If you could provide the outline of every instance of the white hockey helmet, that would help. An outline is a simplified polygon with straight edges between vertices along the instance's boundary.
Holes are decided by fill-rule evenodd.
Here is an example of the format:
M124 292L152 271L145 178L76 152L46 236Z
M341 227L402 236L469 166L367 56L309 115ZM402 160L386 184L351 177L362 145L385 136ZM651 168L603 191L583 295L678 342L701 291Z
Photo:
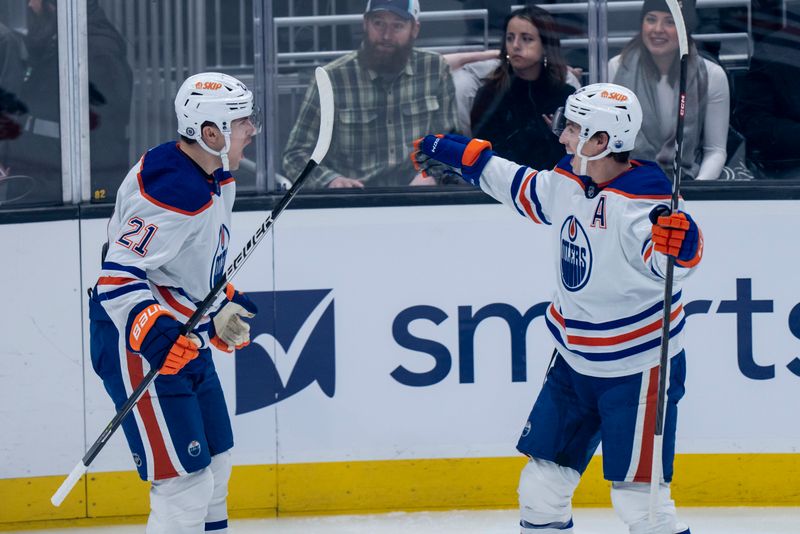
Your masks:
M581 126L579 136L580 140L578 152L580 156L583 144L598 132L605 132L609 135L608 147L603 153L589 159L598 159L612 152L619 153L633 150L636 138L642 124L642 110L637 97L629 88L609 83L596 83L581 88L567 98L564 114L567 119Z
M177 93L175 100L175 107L178 123L178 133L190 139L196 140L205 151L221 157L224 170L228 170L228 153L230 146L231 124L236 119L250 117L257 134L260 130L260 117L254 102L253 93L239 80L229 75L216 72L206 72L191 76L184 81ZM213 123L224 136L225 146L222 150L216 151L207 146L202 138L202 125L207 122Z

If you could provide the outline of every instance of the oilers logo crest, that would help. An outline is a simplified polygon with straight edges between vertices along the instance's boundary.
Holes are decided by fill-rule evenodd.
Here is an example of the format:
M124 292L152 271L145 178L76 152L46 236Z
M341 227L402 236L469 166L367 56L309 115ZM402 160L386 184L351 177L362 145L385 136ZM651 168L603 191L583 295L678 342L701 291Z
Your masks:
M212 262L212 265L209 282L209 288L213 288L220 279L224 272L227 253L228 249L230 234L228 229L223 223L220 227L218 242Z
M201 449L201 444L196 440L192 440L187 447L187 451L190 456L195 457L199 456Z
M578 291L586 285L590 277L592 265L592 253L587 234L575 216L569 216L563 223L560 233L561 244L560 263L561 279L564 286L568 291Z

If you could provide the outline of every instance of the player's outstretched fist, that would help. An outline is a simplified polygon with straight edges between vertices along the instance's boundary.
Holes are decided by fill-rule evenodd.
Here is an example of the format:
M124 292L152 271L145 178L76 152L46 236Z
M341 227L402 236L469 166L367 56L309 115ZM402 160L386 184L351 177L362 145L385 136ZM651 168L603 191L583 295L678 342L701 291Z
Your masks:
M424 159L421 154L461 171L461 176L469 183L478 186L483 169L493 155L491 142L479 139L472 139L456 134L436 135L428 135L414 141L414 150L411 158L415 162L415 166L419 171L418 162Z
M656 220L652 228L652 238L655 250L664 254L675 257L679 265L686 267L692 267L701 261L703 248L703 237L696 223L688 213L677 211L676 213L665 215L656 215Z
M151 367L159 368L161 374L176 374L188 363L198 356L200 343L194 335L188 337L181 335L182 324L175 319L168 311L158 304L151 304L137 312L130 325L129 342L130 348L146 359Z

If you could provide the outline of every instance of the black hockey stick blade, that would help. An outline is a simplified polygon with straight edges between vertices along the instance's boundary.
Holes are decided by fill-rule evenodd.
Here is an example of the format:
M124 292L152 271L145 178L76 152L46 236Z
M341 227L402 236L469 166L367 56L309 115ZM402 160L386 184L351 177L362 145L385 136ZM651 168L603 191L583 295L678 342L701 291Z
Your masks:
M289 191L283 196L267 218L247 242L241 251L227 268L225 273L199 305L182 329L183 336L191 333L231 279L240 269L253 250L268 232L276 220L299 190L302 185L313 170L326 156L331 142L334 118L334 103L332 87L329 76L323 68L318 67L315 72L316 83L319 91L320 107L320 128L317 144L308 163ZM81 460L73 469L50 499L53 506L59 506L88 468L91 463L117 429L158 375L158 369L151 368L116 415L109 423Z

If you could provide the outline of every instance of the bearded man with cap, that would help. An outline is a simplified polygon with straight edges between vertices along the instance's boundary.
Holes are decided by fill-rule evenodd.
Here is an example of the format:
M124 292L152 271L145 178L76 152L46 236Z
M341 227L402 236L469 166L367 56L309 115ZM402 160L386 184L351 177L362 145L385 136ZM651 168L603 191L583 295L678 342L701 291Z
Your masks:
M641 11L639 32L625 47L621 54L609 60L609 80L633 90L642 105L644 118L632 157L658 162L667 175L671 176L674 157L679 75L680 66L677 30L665 0L645 0ZM720 65L700 56L690 36L690 53L687 71L687 92L682 159L683 179L712 180L719 178L727 157L726 148L728 135L730 104L730 93L726 74ZM688 33L696 24L695 0L682 0L681 6Z
M430 178L416 174L409 158L411 141L431 131L454 132L457 127L455 91L449 68L441 55L413 48L420 29L418 0L370 0L366 6L363 23L364 40L360 48L326 65L333 87L336 113L332 144L324 162L313 171L309 180L318 187L357 188L380 186L430 185L436 183ZM316 86L313 81L306 94L283 155L283 171L288 176L297 176L304 168L316 143L316 135L320 118Z
M454 135L429 135L415 142L414 158L421 170L442 164L525 218L550 230L557 274L553 300L544 317L555 347L546 379L519 438L517 449L530 458L518 482L521 534L564 534L573 532L571 500L580 478L601 441L603 445L603 474L610 482L613 506L632 534L689 534L688 527L678 524L669 485L672 478L678 402L683 397L686 366L681 334L685 325L681 285L701 261L703 236L681 200L678 211L670 214L671 182L655 162L630 160L642 121L642 110L635 93L621 86L603 83L586 86L568 97L565 108L554 116L554 129L568 154L551 170L535 170L498 157L487 141ZM668 255L675 258L663 442L662 470L653 522L649 518L650 475L652 466L664 291ZM520 281L540 283L523 273Z

